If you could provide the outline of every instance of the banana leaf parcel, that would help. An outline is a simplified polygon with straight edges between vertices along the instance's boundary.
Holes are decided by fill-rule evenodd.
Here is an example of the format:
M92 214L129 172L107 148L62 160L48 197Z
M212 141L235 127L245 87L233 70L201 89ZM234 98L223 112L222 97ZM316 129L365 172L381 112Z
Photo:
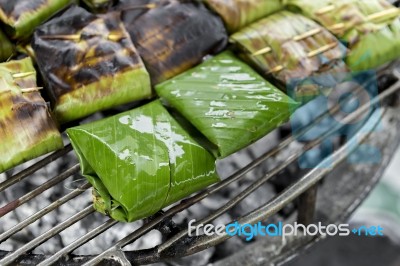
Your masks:
M62 123L67 122L87 116L97 111L106 109L138 100L151 97L150 77L143 63L120 20L118 13L110 13L104 16L93 15L82 8L73 6L59 17L53 19L36 30L32 44L37 62L53 104L56 117Z
M28 57L24 59L0 64L0 165L0 173L13 167L21 163L58 149L63 147L61 136L49 112L47 105L39 93L36 81L36 73L31 61Z
M72 0L0 0L0 19L6 26L7 33L11 36L12 39L27 39L33 32L35 28L47 20L60 10L64 8L72 2Z
M260 70L265 76L273 78L278 86L284 90L297 101L305 102L320 94L324 90L335 86L344 78L345 74L348 70L343 60L346 53L346 48L328 31L313 21L299 14L295 14L287 11L281 11L256 22L236 33L231 36L231 41L239 52L240 56ZM293 88L290 84L296 84Z
M94 206L96 210L110 216L117 221L131 222L151 215L163 208L219 180L215 167L215 158L202 147L192 139L157 100L143 106L115 116L89 124L69 129L67 131L81 164L82 173L94 187Z
M249 145L288 120L292 112L297 107L297 103L266 81L252 69L234 56L230 51L222 53L192 69L155 87L159 96L180 113L206 137L215 146L211 150L216 157L225 157Z
M205 0L205 2L208 6L222 17L229 32L233 33L255 21L282 9L283 5L281 0L215 0Z
M14 46L3 32L3 31L0 30L0 62L6 61L8 59L13 55L15 48Z
M350 51L345 61L351 69L355 71L365 70L375 68L400 57L400 10L385 0L370 0L366 1L350 0L343 0L335 1L327 0L319 1L297 0L286 0L288 7L294 10L299 10L309 17L317 21L328 29L337 36L340 40L346 44Z
M122 14L122 19L150 74L153 85L157 84L183 72L188 69L201 62L203 57L211 53L217 53L225 47L227 42L227 34L222 21L219 17L209 11L200 3L185 1L181 2L177 1L160 1L152 4L142 16L137 16L139 9L134 6L125 8ZM131 5L137 2L138 6L143 5L143 1L131 1ZM133 15L129 15L132 11Z

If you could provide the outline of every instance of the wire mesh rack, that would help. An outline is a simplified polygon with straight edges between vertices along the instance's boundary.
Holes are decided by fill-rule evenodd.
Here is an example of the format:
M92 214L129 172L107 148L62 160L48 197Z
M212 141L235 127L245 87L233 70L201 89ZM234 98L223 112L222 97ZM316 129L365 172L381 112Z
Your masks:
M317 146L344 125L353 121L367 112L372 105L381 105L380 110L371 113L359 132L341 146L316 167L299 174L298 178L291 183L268 202L260 202L260 206L235 220L243 224L255 224L271 217L295 200L299 200L296 219L299 223L308 224L319 218L336 222L346 219L377 181L388 163L399 141L400 118L398 114L400 109L397 101L400 89L400 75L399 68L392 65L379 71L379 78L390 76L396 79L391 85L380 89L379 95L343 119L340 124L334 125L318 139L305 143L283 160L275 167L266 172L249 186L240 191L226 203L222 204L209 215L199 220L193 225L209 223L225 213L260 187L294 163L307 151ZM142 226L118 241L100 254L87 256L71 255L73 251L116 225L116 221L109 219L51 255L31 254L32 250L59 234L74 224L95 212L92 206L84 206L72 216L13 251L0 251L0 265L11 265L15 264L28 265L96 265L100 264L117 265L148 264L193 254L219 244L232 237L226 234L208 236L204 235L188 237L187 224L177 226L172 219L177 214L236 182L246 178L246 174L258 167L264 162L275 157L326 117L338 111L341 107L337 105L318 117L310 124L297 131L257 158L222 181L195 195L145 220ZM27 218L0 234L0 244L14 235L73 199L81 197L91 187L89 183L84 183ZM50 188L61 185L66 179L79 173L80 167L76 164L20 197L0 207L0 223L5 215L30 201L38 200L37 197ZM322 238L322 236L307 237L300 236L287 239L285 243L279 243L279 249L263 251L263 256L272 264L279 264L293 257L299 250L303 250ZM343 164L347 157L363 143L371 141L383 149L381 165L361 169ZM0 193L12 188L15 184L26 181L37 171L63 157L73 150L70 144L63 149L56 152L0 183ZM159 230L166 240L151 249L126 251L122 249L153 230ZM320 187L321 180L328 179L342 167L343 179L333 179L324 183L327 190ZM277 239L265 239L253 245L272 246ZM385 120L383 131L377 135L374 129ZM349 179L359 183L357 189L349 183ZM247 255L251 254L256 251L246 249ZM331 167L323 167L328 160ZM238 259L237 255L228 260ZM356 179L363 174L364 178Z

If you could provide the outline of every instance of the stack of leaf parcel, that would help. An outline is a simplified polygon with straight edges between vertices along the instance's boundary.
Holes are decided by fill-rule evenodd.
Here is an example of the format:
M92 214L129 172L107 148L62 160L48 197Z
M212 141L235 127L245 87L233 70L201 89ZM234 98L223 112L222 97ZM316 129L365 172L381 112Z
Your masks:
M346 48L328 31L313 21L299 14L295 14L288 11L279 11L244 28L231 36L231 41L235 46L242 58L257 68L264 76L274 79L279 86L295 99L302 102L309 100L318 95L325 89L332 89L336 84L340 83L344 75L348 70L343 60L346 54Z
M331 92L347 79L349 72L376 68L400 57L400 29L399 10L384 0L323 0L319 1L301 0L184 0L0 0L0 174L26 161L63 147L63 142L57 126L63 125L80 162L82 173L93 186L94 209L119 221L130 222L150 216L163 208L219 181L215 162L248 146L289 120L295 110L318 95ZM104 110L139 101L141 106L95 122L83 123L85 117Z
M321 0L317 1L301 0L285 0L289 8L295 11L300 11L305 15L317 21L338 37L350 50L346 59L346 62L351 69L355 71L376 68L387 62L397 59L400 55L400 10L385 0L370 0L366 1L350 0Z
M192 133L180 126L175 118L157 101L125 113L93 123L68 129L67 132L79 157L83 173L93 185L95 198L94 206L99 211L121 221L133 221L153 214L162 208L218 180L215 168L215 159L225 157L249 145L289 119L291 112L297 107L297 103L266 81L248 66L238 59L230 52L225 52L157 86L156 90L163 100L183 115L206 139L198 142L191 138ZM210 145L199 145L208 141Z
M0 165L0 173L23 162L63 147L61 136L52 118L47 105L40 95L36 80L36 73L30 58L12 61L0 64Z

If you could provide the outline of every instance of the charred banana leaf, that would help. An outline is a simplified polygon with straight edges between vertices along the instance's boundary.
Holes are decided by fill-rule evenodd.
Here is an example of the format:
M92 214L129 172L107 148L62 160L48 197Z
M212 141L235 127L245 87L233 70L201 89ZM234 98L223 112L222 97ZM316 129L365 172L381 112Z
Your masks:
M6 26L7 33L14 39L26 39L32 34L35 28L47 20L57 12L73 2L73 0L0 0L0 19Z
M350 51L346 59L348 66L355 71L375 68L400 57L400 9L395 7L385 0L367 0L369 1L343 0L336 1L328 0L319 1L297 0L286 0L289 7L295 10L299 10L309 17L319 22L333 33L347 45Z
M297 107L297 103L266 81L247 65L238 59L230 52L224 52L194 68L168 81L156 86L156 90L160 97L164 99L193 125L217 148L212 151L216 157L225 157L249 145L288 120L292 111Z
M205 0L205 3L212 9L222 17L229 32L232 33L237 31L247 25L253 22L279 10L283 8L283 5L280 0L250 0L246 1L240 0Z
M0 173L13 167L21 163L58 149L63 148L63 143L59 132L49 112L47 105L40 95L36 82L36 73L30 58L0 64L0 155Z
M0 29L0 62L5 61L11 57L13 55L15 47L14 46L3 32Z
M80 161L83 174L94 187L94 206L97 211L104 213L119 221L130 222L152 215L161 209L219 180L215 167L215 158L190 137L171 116L158 100L146 105L118 115L86 125L68 129L67 132Z
M273 78L279 86L285 90L289 95L298 101L304 102L320 94L322 90L329 89L337 84L345 77L348 70L343 60L346 53L346 48L328 31L313 21L299 14L295 14L287 11L281 11L254 23L231 36L231 41L236 47L240 54L246 61L251 63L261 71L265 76Z
M216 53L220 51L225 47L227 40L227 34L221 19L209 11L200 3L193 2L165 1L159 1L145 8L143 8L143 1L131 1L131 8L126 8L122 13L123 21L147 68L151 76L153 85L157 84L174 76L184 71L201 62L202 58L209 53ZM142 11L147 10L139 17L138 12Z
M93 15L81 8L74 6L69 9L61 16L50 21L41 27L35 32L32 44L38 65L42 74L53 103L56 117L62 123L84 117L95 112L138 100L152 97L149 74L121 22L117 13L110 13L101 17Z

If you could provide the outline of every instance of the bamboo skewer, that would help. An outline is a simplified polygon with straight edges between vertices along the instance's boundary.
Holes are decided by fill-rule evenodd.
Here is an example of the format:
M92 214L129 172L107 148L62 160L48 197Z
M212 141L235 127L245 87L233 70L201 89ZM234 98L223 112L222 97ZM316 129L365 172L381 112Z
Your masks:
M20 89L22 93L26 93L35 92L43 89L43 87L35 87L31 88L26 88Z
M313 29L306 32L302 34L298 35L294 37L293 36L293 41L299 41L312 36L321 32L322 30L322 28L315 28L317 29Z
M64 40L79 41L81 39L81 35L76 34L73 34L69 35L45 35L40 37L44 39L57 40Z
M395 17L400 15L400 9L396 8L390 8L392 9L383 10L383 11L372 14L367 17L368 19L368 21L373 21L379 19L383 17L388 16L387 18L389 19L390 18Z
M284 69L284 66L280 65L278 65L268 71L267 74L272 74L278 72L279 72Z
M253 53L252 52L252 56L255 56L264 54L268 53L272 51L271 47L268 47L261 49Z
M14 79L23 78L24 78L28 76L36 74L36 72L32 71L33 72L28 72L18 73L12 74L12 76Z
M386 17L386 19L388 19L399 16L400 14L400 9L396 8L392 8L390 9L385 10L372 14L368 15L366 18L366 22L373 22L382 18ZM336 31L340 31L344 30L346 26L345 23L341 22L328 27L328 30L336 32ZM352 26L363 24L361 23L365 23L364 21L361 21Z
M293 37L292 40L295 41L300 41L307 38L317 34L321 32L322 30L322 28L315 28L317 29L313 29L306 32ZM266 47L264 48L259 50L251 54L252 56L256 56L268 53L272 51L271 47Z
M308 53L307 55L308 57L312 57L325 52L337 46L338 44L336 41L335 43L331 43L321 47Z
M335 5L329 5L320 9L315 12L316 15L320 15L331 12L332 11L335 9Z
M78 34L72 34L70 35L48 35L40 36L44 39L64 40L77 41L81 40L82 35ZM122 39L126 38L126 36L122 34L110 34L106 36L108 40L115 41L119 41ZM96 37L100 37L103 35L95 34L90 36Z

